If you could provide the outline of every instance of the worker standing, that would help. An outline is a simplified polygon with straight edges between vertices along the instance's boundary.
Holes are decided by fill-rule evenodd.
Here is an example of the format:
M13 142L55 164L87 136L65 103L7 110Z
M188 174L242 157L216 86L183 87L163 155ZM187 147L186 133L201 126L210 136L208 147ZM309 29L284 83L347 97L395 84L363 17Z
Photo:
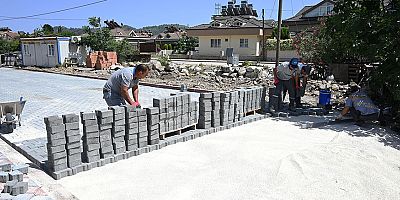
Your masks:
M106 83L103 88L103 96L108 106L116 106L125 105L127 101L127 103L135 107L140 107L138 95L139 90L138 89L139 81L147 76L150 70L149 66L142 64L140 64L135 67L129 67L121 69L113 73ZM129 89L132 89L133 100L129 94Z
M274 111L281 110L282 94L283 90L287 90L289 94L289 110L291 111L295 111L294 102L295 104L295 86L297 85L297 81L296 76L298 65L298 60L297 58L293 58L290 62L285 62L278 65L274 71L275 81L274 80L276 87L274 93L271 100L270 99L272 108Z
M310 72L310 66L305 64L301 62L301 58L300 61L298 64L297 74L296 79L297 79L296 90L296 96L295 103L297 108L302 108L301 97L303 97L305 94L306 84L307 86L308 75Z

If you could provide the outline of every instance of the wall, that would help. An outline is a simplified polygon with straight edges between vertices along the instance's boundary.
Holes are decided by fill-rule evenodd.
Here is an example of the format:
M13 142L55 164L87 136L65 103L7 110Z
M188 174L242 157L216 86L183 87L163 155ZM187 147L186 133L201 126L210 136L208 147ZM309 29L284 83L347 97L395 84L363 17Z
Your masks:
M333 4L329 2L325 2L327 3L324 3L317 8L316 8L310 12L306 14L305 13L305 17L314 17L321 16L325 16L329 15L327 13L327 8L328 6L333 8Z
M65 59L69 57L69 40L58 40L58 46L56 51L59 51L58 61L58 65L59 64L63 65L61 64L65 63Z
M220 56L220 52L222 51L226 52L226 48L234 48L234 53L237 54L245 56L259 56L260 54L260 46L259 37L256 35L232 35L230 36L200 36L199 39L199 55L202 56ZM219 48L211 48L211 39L221 39L221 47ZM247 48L240 48L240 39L246 39L250 40L248 41L249 47Z
M54 67L59 64L58 59L57 41L52 39L51 40L47 40L27 41L22 41L21 43L22 47L23 59L23 65L28 66ZM54 52L54 56L49 56L48 53L48 44L54 44L55 47ZM24 48L25 48L24 44L27 44L29 49L29 54L23 54L25 53Z

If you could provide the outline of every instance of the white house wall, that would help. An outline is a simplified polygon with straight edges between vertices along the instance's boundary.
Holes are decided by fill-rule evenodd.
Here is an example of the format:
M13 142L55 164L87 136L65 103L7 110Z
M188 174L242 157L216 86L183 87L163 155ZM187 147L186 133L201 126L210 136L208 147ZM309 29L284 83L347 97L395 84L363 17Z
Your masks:
M69 51L70 53L69 45L69 41L58 41L59 45L58 43L58 49L55 50L60 53L59 60L58 64L59 63L62 64L66 61L64 60L69 57Z
M333 10L333 4L329 2L327 2L323 4L306 14L305 13L305 17L311 17L326 16L328 14L327 11L327 7L331 7Z
M221 50L225 52L227 48L234 48L234 54L238 54L244 56L259 56L260 54L260 40L258 36L254 35L233 35L229 36L199 36L199 55L202 56L218 56L221 54ZM211 48L211 39L221 39L221 47L219 48ZM240 45L240 39L248 39L248 48L241 48Z
M55 67L53 66L59 65L57 42L56 40L52 39L53 40L49 40L27 41L21 41L23 57L23 65L28 66ZM48 54L48 45L53 43L54 47L54 56ZM29 49L29 54L25 54L24 50L25 46L23 45L28 45ZM68 52L66 55L68 56Z

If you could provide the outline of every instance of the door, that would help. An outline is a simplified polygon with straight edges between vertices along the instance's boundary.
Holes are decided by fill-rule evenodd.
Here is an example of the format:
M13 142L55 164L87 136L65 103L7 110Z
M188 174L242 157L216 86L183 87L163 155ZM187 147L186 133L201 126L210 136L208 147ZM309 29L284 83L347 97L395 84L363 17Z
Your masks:
M34 44L35 51L34 49L35 55L35 61L36 61L35 65L38 66L43 66L43 55L44 57L42 50L42 44L41 46L40 42L38 42Z

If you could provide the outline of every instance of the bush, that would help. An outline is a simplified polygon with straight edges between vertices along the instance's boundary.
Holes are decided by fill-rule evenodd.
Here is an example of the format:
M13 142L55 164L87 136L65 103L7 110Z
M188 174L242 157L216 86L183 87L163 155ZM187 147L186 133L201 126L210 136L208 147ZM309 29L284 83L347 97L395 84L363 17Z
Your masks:
M168 57L166 56L162 56L158 58L158 60L161 64L163 66L169 66L170 61Z
M251 63L253 62L248 61L244 61L242 65L243 67L247 67L253 64Z
M168 44L168 50L173 50L172 45L173 44Z
M168 50L168 44L164 44L162 50Z
M295 50L292 39L288 39L284 40L281 40L280 43L280 50L284 51L287 50ZM275 39L267 39L265 47L268 50L276 50L276 46L277 40Z

